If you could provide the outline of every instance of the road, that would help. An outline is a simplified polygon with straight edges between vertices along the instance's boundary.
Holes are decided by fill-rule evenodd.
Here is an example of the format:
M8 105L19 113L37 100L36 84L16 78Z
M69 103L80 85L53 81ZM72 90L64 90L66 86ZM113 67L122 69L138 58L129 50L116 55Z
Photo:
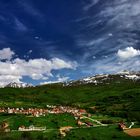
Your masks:
M94 122L95 122L101 126L109 126L106 124L102 124L100 121L90 118L86 116L81 116L84 118L86 118Z

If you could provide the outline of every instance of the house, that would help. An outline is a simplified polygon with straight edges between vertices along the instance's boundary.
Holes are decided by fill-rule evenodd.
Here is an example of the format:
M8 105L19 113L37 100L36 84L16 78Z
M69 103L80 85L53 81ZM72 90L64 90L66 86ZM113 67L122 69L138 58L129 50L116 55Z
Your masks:
M23 125L19 127L18 130L19 131L24 131L26 129L24 125Z
M42 131L46 130L46 127L36 127L32 125L28 127L22 126L21 125L18 129L18 131Z
M71 126L65 126L67 127L62 127L59 129L60 133L63 137L65 137L67 132L71 130L69 129L73 129L72 128Z
M8 108L8 114L13 114L14 113L13 109Z
M1 125L2 128L5 129L9 127L9 124L7 122L3 122Z
M86 114L87 113L85 109L81 109L80 108L79 113L84 114Z
M7 122L3 122L1 125L2 130L5 132L10 132L9 124Z
M86 122L88 121L84 122L88 125L86 126L90 126L89 127L94 125L90 122Z
M123 123L119 123L118 125L121 130L124 130L128 128L126 126L125 123L121 122Z
M79 120L78 119L77 123L80 127L81 126L85 124L86 123L84 123Z

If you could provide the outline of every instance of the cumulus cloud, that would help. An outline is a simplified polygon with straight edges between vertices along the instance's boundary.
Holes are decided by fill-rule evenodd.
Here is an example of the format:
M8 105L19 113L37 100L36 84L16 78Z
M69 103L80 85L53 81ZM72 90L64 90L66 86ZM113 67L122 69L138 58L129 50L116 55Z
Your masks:
M17 75L0 75L0 87L3 87L11 82L18 82L16 83L22 82L19 80L23 78L22 77Z
M15 53L9 48L2 48L4 49L0 50L0 60L9 60L13 57Z
M37 59L29 59L28 61L23 59L17 58L12 60L9 59L11 59L14 54L15 53L11 51L10 48L1 50L0 51L1 60L6 59L10 60L11 61L5 61L7 62L0 61L0 81L1 85L7 84L10 82L19 81L24 77L22 76L27 76L35 80L45 80L52 75L51 71L53 70L68 69L75 69L77 66L76 62L67 61L57 58L53 58L49 60L41 58ZM3 51L4 53L4 54L2 53Z
M137 50L132 47L128 47L123 50L121 50L119 49L117 53L118 57L122 59L128 59L133 57L138 56L140 55L140 50Z

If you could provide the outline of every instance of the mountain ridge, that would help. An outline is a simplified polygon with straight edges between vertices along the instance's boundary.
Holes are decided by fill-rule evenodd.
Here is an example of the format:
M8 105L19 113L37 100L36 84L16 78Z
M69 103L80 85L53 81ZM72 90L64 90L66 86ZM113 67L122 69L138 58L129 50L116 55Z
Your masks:
M63 86L81 85L84 84L92 84L96 85L106 83L104 84L108 84L111 82L109 81L115 80L113 81L117 80L115 78L116 76L119 83L119 77L120 79L129 80L140 80L140 72L132 71L131 72L126 70L125 71L117 72L119 73L109 74L99 74L91 76L89 76L76 80L67 81L54 83L54 82L46 84L47 83L43 84L34 86L31 84L26 83L22 82L12 82L3 87L0 88L4 88L8 87L13 88L24 88L33 87L46 85L57 84L63 84Z
M22 88L33 87L33 85L31 84L20 82L12 82L8 84L4 87L18 88Z

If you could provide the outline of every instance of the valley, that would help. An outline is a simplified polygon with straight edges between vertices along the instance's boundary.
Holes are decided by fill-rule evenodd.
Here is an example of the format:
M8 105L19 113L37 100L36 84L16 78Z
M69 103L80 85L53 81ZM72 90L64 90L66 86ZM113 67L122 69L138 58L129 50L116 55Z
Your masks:
M51 139L80 139L87 140L93 139L102 140L121 139L136 140L140 138L138 134L137 136L133 136L129 135L130 132L126 133L127 129L135 129L139 134L140 120L140 110L139 106L140 102L140 82L138 77L139 75L134 76L130 76L126 74L111 74L107 76L105 75L95 76L91 78L87 78L83 80L79 80L71 82L63 83L57 83L38 86L32 87L21 88L17 87L17 88L10 87L0 88L0 125L1 123L0 139L7 139L9 138L14 140L23 139Z

